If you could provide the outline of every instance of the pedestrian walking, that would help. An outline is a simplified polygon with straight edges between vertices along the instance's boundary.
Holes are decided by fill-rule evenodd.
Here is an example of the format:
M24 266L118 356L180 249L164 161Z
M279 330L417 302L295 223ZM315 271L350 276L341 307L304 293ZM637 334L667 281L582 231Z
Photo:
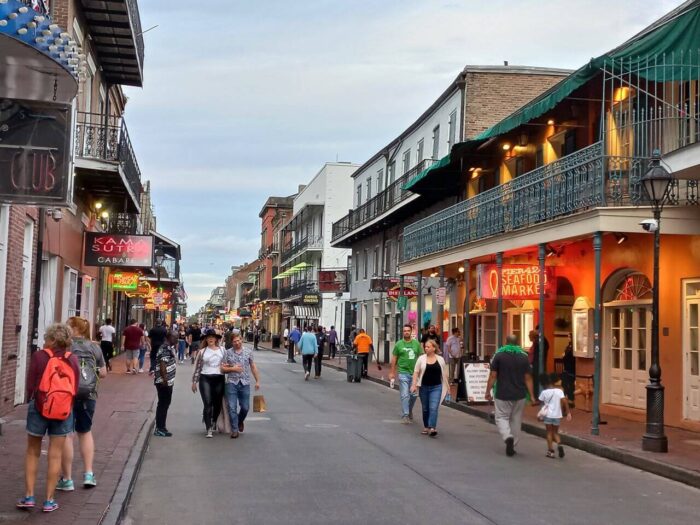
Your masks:
M230 437L235 439L243 432L245 427L244 423L250 407L250 390L251 374L255 380L255 391L259 390L260 384L259 374L253 358L253 352L249 349L244 347L241 335L237 334L232 337L232 348L226 350L221 367L221 371L226 374L225 393L228 405L230 423L232 431Z
M195 358L198 352L201 342L202 333L201 329L197 323L193 323L187 333L187 342L189 346L189 356L192 364L194 364Z
M348 343L351 347L354 343L354 341L357 336L358 332L356 325L352 324L350 332L348 336Z
M70 317L67 322L72 334L71 353L77 358L79 365L79 373L78 390L73 406L74 432L78 437L79 445L84 467L83 486L87 488L94 488L97 484L93 469L93 465L95 446L92 431L91 432L98 394L99 379L107 376L106 364L100 347L90 340L90 325L88 321L79 317ZM74 482L72 476L72 466L74 455L74 435L69 433L64 442L61 464L61 475L56 486L56 490L69 491L74 491Z
M114 352L114 338L117 330L112 325L112 318L107 318L104 325L100 326L98 330L101 340L100 345L103 355L107 370L111 372L111 367L110 360L113 356Z
M424 429L421 433L433 437L437 436L437 424L439 407L449 392L448 368L442 356L438 355L438 343L432 339L428 339L424 346L424 354L418 357L414 370L411 389L413 393L418 392L421 400Z
M294 326L289 336L288 358L287 363L296 363L294 358L296 345L298 345L302 335L298 327Z
M177 365L175 353L179 342L179 331L172 331L167 334L165 342L155 351L156 355L156 371L154 375L154 384L157 390L158 402L156 412L155 430L154 435L160 437L171 437L172 433L167 428L167 413L171 402Z
M405 324L402 331L403 338L396 343L392 352L391 369L389 377L392 387L396 377L398 368L399 385L400 397L402 409L402 423L407 424L413 421L413 410L417 397L415 391L412 391L413 375L418 357L423 353L421 345L412 335L413 330L411 325Z
M446 340L445 347L445 355L449 360L449 377L450 383L454 383L458 377L459 365L462 354L462 342L460 328L453 328L450 337Z
M421 344L424 349L425 344L428 340L432 340L436 342L439 350L441 347L441 341L440 337L437 332L437 328L435 325L431 325L428 330L421 338Z
M209 329L204 334L204 347L199 350L196 358L192 383L192 392L196 394L198 386L203 404L203 421L205 425L207 438L212 438L214 429L222 408L225 389L225 377L220 368L224 355L224 348L220 346L221 336L214 329Z
M126 374L136 374L138 365L138 356L141 346L144 345L144 332L137 324L136 319L131 319L129 324L122 333L121 340L121 346L124 350L126 354Z
M253 348L254 350L258 350L258 346L260 338L260 329L256 324L253 328Z
M323 328L321 326L317 327L315 336L317 341L317 353L315 359L315 373L314 378L319 379L321 375L322 365L322 361L327 337L324 332Z
M177 345L178 343L177 352L177 358L179 363L182 364L184 363L186 349L187 343L186 339L187 337L186 331L184 325L180 325L177 331L178 338Z
M140 322L139 326L142 330L144 334L139 350L138 361L138 373L143 373L146 353L150 350L149 346L150 340L144 324Z
M573 352L572 334L568 333L569 340L562 359L563 370L561 377L562 386L571 408L575 407L575 391L576 369L576 358Z
M78 359L70 352L72 337L71 329L66 324L51 324L44 333L45 348L32 354L27 381L29 400L26 423L26 431L28 435L25 463L25 496L18 501L16 506L21 509L32 509L37 505L34 492L41 451L43 436L49 434L49 444L47 453L48 463L46 482L46 497L41 509L45 512L52 512L60 508L54 498L60 470L63 447L67 435L73 431L74 423L72 406L78 389L80 371Z
M312 330L311 326L307 325L304 332L299 341L298 345L302 355L303 368L305 372L305 379L307 382L311 372L314 357L318 354L318 344L317 339Z
M337 332L334 326L331 326L328 335L329 350L330 358L333 359L335 358L337 350L338 336Z
M149 356L150 364L149 373L155 373L156 367L156 355L161 346L165 343L168 332L164 322L160 319L155 320L155 326L148 331L148 338L150 341L150 351Z
M283 336L282 334L283 340L284 348L287 348L288 345L289 329L288 327L285 327L283 331Z
M491 371L487 382L486 399L490 401L494 399L495 409L495 422L502 439L506 443L506 456L513 456L520 437L523 411L528 394L533 405L536 405L533 389L532 371L528 359L528 354L517 344L518 340L514 334L506 337L506 345L498 350L491 361Z
M567 399L562 389L558 388L554 386L557 380L556 374L541 374L539 380L543 388L539 396L539 400L543 405L537 417L545 424L547 448L546 457L551 458L555 458L554 443L557 443L557 450L559 458L565 457L565 451L560 439L559 430L561 419L565 416L568 422L572 420L572 416Z
M367 377L368 373L368 364L370 351L374 351L372 338L366 333L364 329L360 328L357 335L353 341L353 346L357 354L362 360L362 377Z

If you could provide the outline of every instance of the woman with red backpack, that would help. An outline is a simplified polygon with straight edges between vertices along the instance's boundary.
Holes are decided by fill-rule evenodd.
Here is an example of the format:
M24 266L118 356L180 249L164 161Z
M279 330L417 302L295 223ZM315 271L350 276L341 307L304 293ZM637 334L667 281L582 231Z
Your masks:
M44 434L49 434L48 462L46 496L42 508L43 512L51 512L58 509L54 495L61 465L62 452L66 436L73 431L73 404L78 388L80 371L78 359L70 352L72 337L71 330L66 324L51 324L46 330L44 349L33 354L31 359L27 383L29 398L26 427L28 438L25 460L25 496L17 502L17 507L26 510L33 509L36 505L34 490L41 453L41 446Z

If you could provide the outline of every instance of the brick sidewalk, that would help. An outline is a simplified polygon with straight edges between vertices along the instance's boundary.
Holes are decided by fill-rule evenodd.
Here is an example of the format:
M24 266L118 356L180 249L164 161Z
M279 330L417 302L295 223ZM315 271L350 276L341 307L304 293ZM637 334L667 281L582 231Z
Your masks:
M49 515L42 514L40 510L26 512L15 510L15 503L24 493L24 457L26 446L25 420L26 416L26 405L16 407L14 411L4 417L3 434L0 438L0 471L4 472L0 480L0 523L39 523L89 525L100 523L109 506L140 431L152 420L155 391L152 379L147 374L125 375L124 359L120 356L112 360L114 371L101 381L93 427L95 445L94 471L99 485L89 491L82 488L83 467L76 438L73 477L76 482L76 489L73 493L57 492L56 498L60 506L59 510ZM35 489L38 506L43 502L45 492L46 452L48 439L44 439L38 479Z
M601 418L608 423L600 426L600 436L590 435L591 413L583 410L574 409L572 422L563 421L562 432L568 445L679 481L700 487L700 433L669 427L665 428L669 443L669 452L664 455L641 451L641 438L645 430L644 423L633 421L619 417L607 416ZM544 436L544 429L541 423L537 421L538 408L528 406L525 412L523 429L529 433ZM492 421L493 406L488 405L467 406L466 403L448 403L454 408ZM390 369L389 365L381 365L381 371L375 363L370 363L368 373L374 381L387 384ZM323 363L345 371L345 359L337 358ZM456 397L456 387L452 387L452 398Z

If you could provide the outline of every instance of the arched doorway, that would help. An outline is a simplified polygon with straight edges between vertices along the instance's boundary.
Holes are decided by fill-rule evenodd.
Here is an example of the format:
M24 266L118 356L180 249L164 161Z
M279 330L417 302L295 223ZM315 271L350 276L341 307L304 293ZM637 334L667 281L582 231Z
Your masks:
M608 280L604 289L604 318L605 322L603 367L604 377L604 400L610 403L640 409L646 409L646 385L648 381L648 369L650 362L651 334L651 305L652 287L648 278L642 273L631 270L616 271Z

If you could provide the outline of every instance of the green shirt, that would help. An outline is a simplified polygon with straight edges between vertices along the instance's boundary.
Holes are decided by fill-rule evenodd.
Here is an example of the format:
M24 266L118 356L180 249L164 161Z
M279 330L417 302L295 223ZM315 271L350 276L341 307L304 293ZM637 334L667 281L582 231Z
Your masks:
M396 343L393 351L393 355L398 357L397 361L398 369L400 374L413 374L418 356L423 353L420 343L415 339L406 342L403 338Z

